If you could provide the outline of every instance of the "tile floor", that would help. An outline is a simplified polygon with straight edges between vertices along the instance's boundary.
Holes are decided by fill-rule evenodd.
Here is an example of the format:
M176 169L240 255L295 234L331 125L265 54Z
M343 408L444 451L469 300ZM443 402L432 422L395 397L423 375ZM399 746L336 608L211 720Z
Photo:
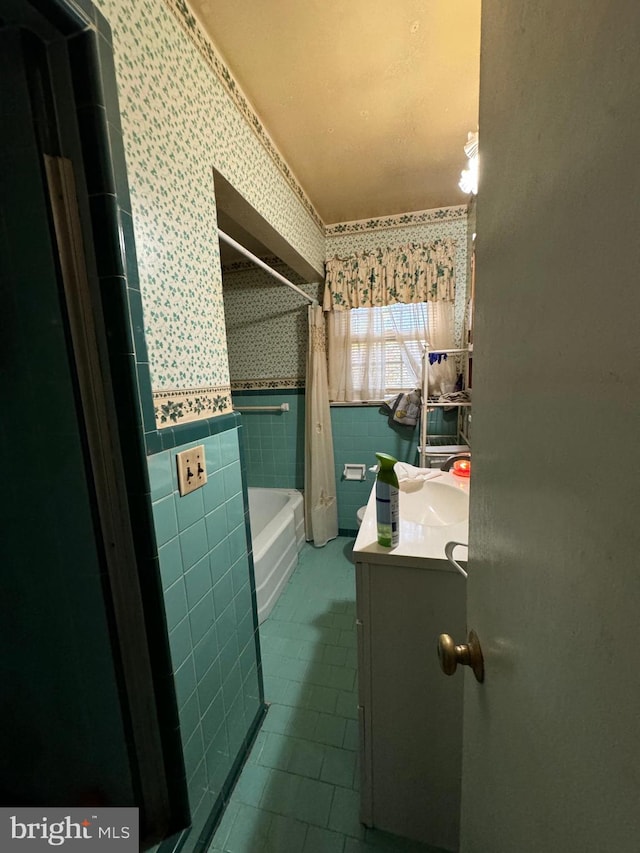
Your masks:
M306 544L300 555L299 564L269 618L261 625L261 634L266 700L272 704L210 847L209 853L391 853L439 853L430 847L364 828L358 821L359 797L355 609L355 569L348 557L353 540L341 536L320 550Z

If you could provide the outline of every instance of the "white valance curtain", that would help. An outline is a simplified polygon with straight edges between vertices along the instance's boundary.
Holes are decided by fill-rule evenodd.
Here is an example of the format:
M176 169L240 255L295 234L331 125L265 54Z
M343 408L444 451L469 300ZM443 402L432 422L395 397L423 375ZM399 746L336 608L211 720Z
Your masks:
M401 247L370 250L328 260L326 266L326 280L323 306L325 311L341 311L356 308L368 308L398 303L414 303L436 301L453 301L455 297L455 251L456 241L452 239L443 239L424 244L411 243Z
M334 401L359 401L378 400L400 391L421 387L423 344L428 341L431 350L454 347L455 240L439 240L432 243L354 254L346 258L334 258L328 262L324 302L327 319L329 349L328 370L329 398ZM457 374L455 359L436 356L429 369L429 394L440 395L454 390Z

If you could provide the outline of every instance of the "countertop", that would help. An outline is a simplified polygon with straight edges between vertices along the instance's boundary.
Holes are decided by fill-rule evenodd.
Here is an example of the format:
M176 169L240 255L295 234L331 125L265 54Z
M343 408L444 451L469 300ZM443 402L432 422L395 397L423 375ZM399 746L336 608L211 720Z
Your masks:
M372 488L363 521L353 548L354 561L361 562L406 565L434 569L456 571L446 560L444 549L447 542L454 541L464 543L468 543L468 517L459 523L433 526L410 522L403 518L403 503L408 500L414 500L420 496L415 493L417 483L410 481L400 482L400 527L399 544L394 548L381 547L377 541L377 532L375 498L375 481ZM468 498L469 480L455 475L449 472L441 472L439 476L425 483L442 483L465 492ZM465 549L457 549L455 557L461 560L467 556Z

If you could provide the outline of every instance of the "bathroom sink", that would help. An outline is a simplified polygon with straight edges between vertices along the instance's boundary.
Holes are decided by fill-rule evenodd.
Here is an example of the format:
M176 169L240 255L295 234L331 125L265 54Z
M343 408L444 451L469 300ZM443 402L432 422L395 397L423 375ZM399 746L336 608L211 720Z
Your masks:
M437 481L424 481L418 489L400 490L400 518L408 522L431 527L440 527L457 524L468 519L469 505L468 490Z
M453 571L446 557L445 549L448 542L468 542L469 501L470 479L456 476L451 472L428 473L428 479L418 478L401 478L399 484L399 544L391 549L380 545L377 540L376 489L372 488L354 548L355 557L365 562L370 558L376 563Z

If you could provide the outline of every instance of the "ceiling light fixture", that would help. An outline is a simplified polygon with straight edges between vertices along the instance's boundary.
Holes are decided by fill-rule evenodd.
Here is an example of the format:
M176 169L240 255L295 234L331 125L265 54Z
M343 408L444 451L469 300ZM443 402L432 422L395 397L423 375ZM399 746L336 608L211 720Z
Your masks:
M468 159L468 169L462 170L460 180L458 185L463 192L477 195L478 189L479 142L478 141L479 135L477 131L475 132L469 132L467 142L464 146L464 152Z

